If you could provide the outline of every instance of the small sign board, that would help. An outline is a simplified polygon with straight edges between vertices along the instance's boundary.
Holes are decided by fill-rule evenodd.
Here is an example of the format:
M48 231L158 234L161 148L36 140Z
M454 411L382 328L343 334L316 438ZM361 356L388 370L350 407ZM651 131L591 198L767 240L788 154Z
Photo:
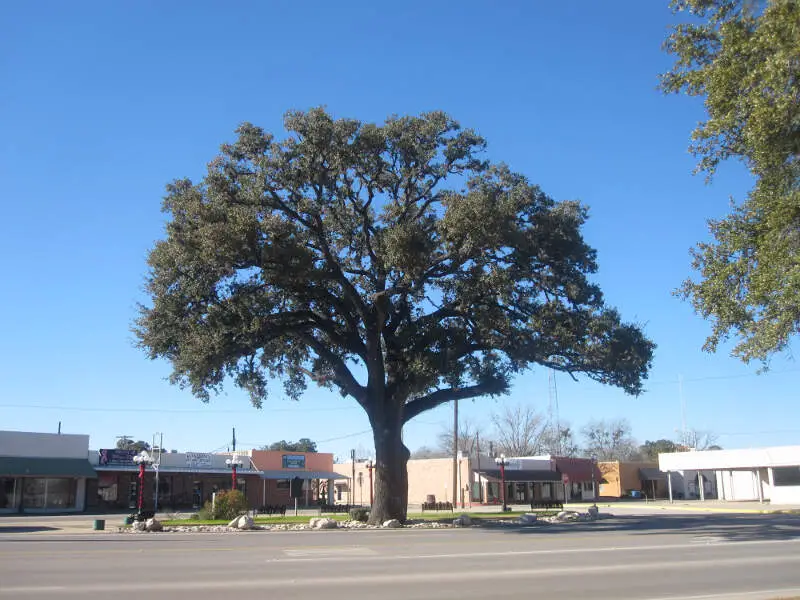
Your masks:
M562 481L564 485L568 485L570 482L570 478L568 474L564 473L562 476Z
M187 467L192 468L212 468L212 455L208 453L187 452L185 455Z
M99 466L130 466L134 465L133 457L138 453L134 450L106 449L102 449L98 451L99 457Z
M305 469L306 459L305 455L282 455L282 469Z

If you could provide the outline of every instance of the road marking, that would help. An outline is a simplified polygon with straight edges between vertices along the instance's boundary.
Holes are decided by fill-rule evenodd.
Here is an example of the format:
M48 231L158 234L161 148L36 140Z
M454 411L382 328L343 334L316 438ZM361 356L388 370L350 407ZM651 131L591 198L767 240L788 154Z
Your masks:
M365 547L325 547L321 548L307 548L285 549L284 552L287 556L298 558L308 557L316 559L323 557L343 557L351 558L355 556L362 557L369 556L373 556L377 554L375 550Z
M391 555L393 554L365 556L363 560L374 561L409 561L424 560L459 559L528 556L545 555L549 556L583 554L594 554L610 552L670 551L680 549L698 549L700 544L692 542L682 544L676 544L640 546L615 546L600 548L576 548L537 550L517 550L453 553L420 554L406 555ZM317 561L333 562L350 560L348 556L340 556L333 555L322 557L293 557L268 559L268 562L294 562ZM726 546L731 548L741 546L785 544L792 544L800 542L800 538L783 540L724 541Z
M551 568L538 568L534 566L521 569L449 569L439 572L417 572L405 570L376 574L349 574L337 576L314 577L313 571L299 578L272 579L263 577L251 577L244 579L234 579L226 578L179 580L173 578L168 581L141 580L125 582L124 587L126 593L157 591L185 591L201 590L207 592L211 590L256 589L263 590L280 588L321 587L343 586L353 590L355 585L419 584L479 581L483 580L559 578L575 575L583 577L589 574L630 573L632 568L638 572L647 571L662 572L670 568L686 570L693 569L718 569L723 566L730 567L768 565L783 563L800 563L800 555L754 557L677 561L657 561L646 563L623 563L608 565L591 565L583 564ZM104 583L78 583L73 585L51 586L17 586L0 588L0 597L14 597L58 591L59 595L72 594L111 593L120 591L120 582L116 580Z
M759 600L772 599L791 596L795 596L800 594L800 588L785 588L783 589L773 589L744 592L731 592L688 596L684 595L676 596L663 596L646 599L647 600L713 600L717 599L734 600L748 600L746 599Z

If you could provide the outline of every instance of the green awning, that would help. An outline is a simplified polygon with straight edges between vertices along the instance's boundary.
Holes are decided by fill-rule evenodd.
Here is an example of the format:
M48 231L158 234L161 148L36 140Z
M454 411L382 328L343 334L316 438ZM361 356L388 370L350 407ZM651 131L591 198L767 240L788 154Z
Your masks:
M65 458L17 457L0 457L0 477L6 476L27 477L61 477L96 478L97 474L87 459Z

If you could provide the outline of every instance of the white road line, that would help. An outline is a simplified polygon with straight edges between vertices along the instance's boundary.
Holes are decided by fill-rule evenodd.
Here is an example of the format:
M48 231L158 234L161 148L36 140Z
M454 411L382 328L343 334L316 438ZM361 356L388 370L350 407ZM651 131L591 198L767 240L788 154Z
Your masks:
M671 568L684 570L695 569L718 569L722 567L738 567L792 563L800 563L800 555L762 557L742 557L738 558L677 561L657 561L646 563L631 563L595 566L583 564L564 567L511 569L468 570L450 569L446 571L422 573L405 571L380 574L349 574L338 576L315 577L310 573L302 578L274 579L259 577L237 580L222 578L207 580L195 578L191 580L149 581L126 582L124 588L127 593L155 591L168 591L254 589L264 590L282 588L345 586L352 589L356 585L418 584L510 579L533 579L574 575L584 577L590 574L604 575L609 573L655 571L662 572ZM13 597L57 591L62 595L66 594L109 593L119 591L120 585L118 581L98 584L86 583L57 586L20 586L0 588L0 597Z
M713 545L702 539L702 544L695 541L684 544L678 544L639 546L628 546L593 548L579 548L499 551L448 553L400 555L383 555L365 556L364 560L375 561L406 561L448 559L491 558L496 557L501 558L518 556L590 554L595 555L600 553L617 552L666 551L685 549L697 549L705 545ZM716 547L723 545L727 547L785 544L795 544L800 542L800 537L786 540L771 540L729 541L717 541L712 544ZM348 561L350 556L332 556L308 558L299 556L284 558L270 558L265 561L270 563L287 562L322 561L328 562Z
M772 589L744 592L731 592L688 596L684 595L676 596L665 596L643 599L644 600L714 600L718 599L733 600L767 600L800 595L800 588L786 588L782 589Z

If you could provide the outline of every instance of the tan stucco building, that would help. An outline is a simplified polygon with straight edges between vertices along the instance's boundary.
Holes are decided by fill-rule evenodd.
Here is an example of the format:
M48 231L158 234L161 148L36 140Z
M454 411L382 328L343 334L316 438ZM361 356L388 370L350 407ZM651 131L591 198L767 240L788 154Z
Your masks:
M640 493L648 498L665 498L667 494L666 478L665 474L659 471L657 462L604 461L597 463L602 476L599 488L599 496L607 498L619 498Z

